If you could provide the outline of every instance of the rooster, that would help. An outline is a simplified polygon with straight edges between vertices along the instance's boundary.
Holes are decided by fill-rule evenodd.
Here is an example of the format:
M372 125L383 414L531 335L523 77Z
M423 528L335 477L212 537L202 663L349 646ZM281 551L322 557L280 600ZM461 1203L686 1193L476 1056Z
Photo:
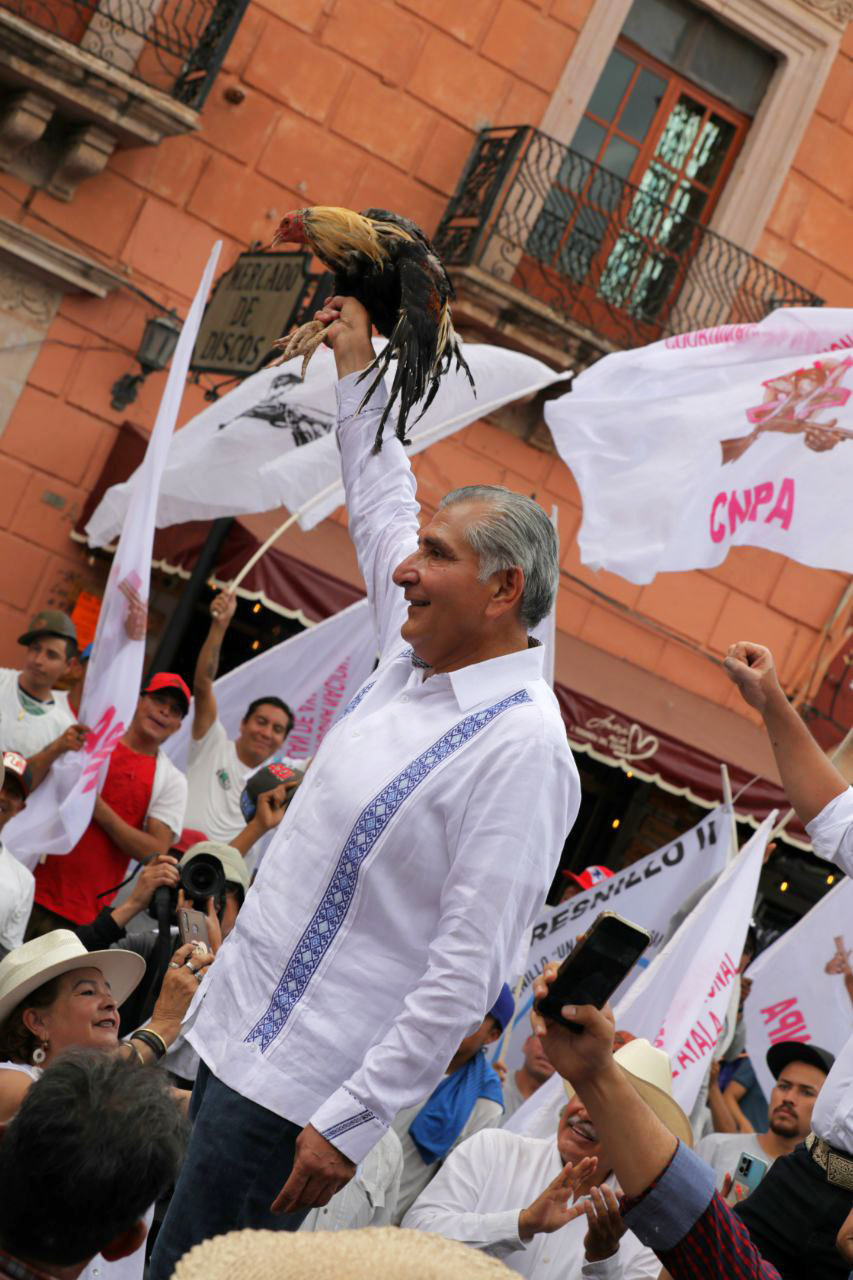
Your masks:
M355 298L366 308L377 331L389 342L358 379L372 378L358 409L362 410L396 356L397 366L389 398L378 426L373 452L380 451L385 424L394 405L399 401L396 436L407 445L406 426L412 407L423 400L420 417L435 398L440 379L454 363L465 373L476 395L475 385L452 324L448 301L455 295L447 273L426 236L413 221L379 208L358 213L341 207L317 206L288 213L281 221L272 240L272 248L284 243L305 245L335 274L335 293ZM303 354L303 377L309 361L328 330L320 321L311 321L274 344L283 351L280 362Z

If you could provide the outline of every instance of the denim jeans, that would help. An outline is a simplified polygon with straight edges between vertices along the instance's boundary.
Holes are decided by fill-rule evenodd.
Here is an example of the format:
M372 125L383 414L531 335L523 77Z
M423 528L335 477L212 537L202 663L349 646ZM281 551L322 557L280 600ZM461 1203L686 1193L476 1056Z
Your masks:
M269 1209L292 1169L300 1127L234 1092L213 1075L202 1061L191 1098L190 1115L193 1125L185 1160L151 1258L149 1280L169 1280L178 1261L192 1246L217 1235L245 1228L262 1228L284 1231L296 1231L308 1211L276 1216Z

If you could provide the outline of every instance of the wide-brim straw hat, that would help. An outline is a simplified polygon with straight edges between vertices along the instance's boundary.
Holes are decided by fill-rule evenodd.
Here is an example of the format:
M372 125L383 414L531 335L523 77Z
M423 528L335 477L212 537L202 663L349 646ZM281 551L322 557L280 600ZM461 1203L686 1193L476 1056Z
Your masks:
M88 951L71 930L58 929L26 942L7 954L0 964L0 1027L10 1014L26 997L52 978L76 969L97 968L109 984L117 1006L121 1005L136 987L146 972L143 958L133 952L118 949L112 950Z
M171 1280L378 1280L499 1280L509 1280L513 1273L500 1261L468 1246L435 1234L409 1229L384 1227L330 1232L239 1231L215 1237L192 1248L176 1266Z
M637 1038L626 1044L614 1054L614 1060L635 1089L671 1133L689 1147L693 1147L693 1134L689 1119L672 1095L672 1071L669 1057L665 1052L654 1047L647 1039ZM575 1090L569 1081L564 1080L566 1095L570 1101L575 1097Z

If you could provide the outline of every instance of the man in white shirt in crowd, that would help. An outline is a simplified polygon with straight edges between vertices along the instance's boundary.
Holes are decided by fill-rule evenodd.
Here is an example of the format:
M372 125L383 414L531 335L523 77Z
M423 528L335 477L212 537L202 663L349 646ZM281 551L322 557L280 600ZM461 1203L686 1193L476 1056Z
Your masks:
M342 1230L392 1225L398 1201L403 1164L403 1152L400 1140L393 1129L388 1129L379 1141L358 1165L354 1177L324 1206L310 1210L300 1226L299 1231Z
M404 1109L395 1118L393 1126L402 1143L404 1162L397 1207L393 1222L398 1225L414 1201L435 1175L449 1152L470 1136L484 1128L499 1126L503 1115L501 1079L485 1058L485 1049L500 1038L514 1012L514 1000L508 986L504 984L498 999L477 1030L463 1039L452 1059L442 1080L426 1101Z
M359 413L365 389L358 376L373 360L369 316L354 300L337 298L321 312L338 367L338 431L349 523L374 616L381 655L379 666L326 736L271 845L231 936L220 952L189 1039L203 1060L192 1101L195 1122L184 1168L152 1257L151 1280L167 1280L182 1253L209 1235L242 1227L295 1229L308 1209L326 1204L402 1110L431 1094L463 1038L481 1025L545 897L579 806L579 784L556 699L543 676L543 650L530 644L529 633L552 609L558 578L558 544L549 518L532 500L492 486L456 491L420 530L414 478L404 447L392 434L377 454L372 447L386 397L381 385Z
M246 825L240 806L240 798L248 778L282 747L293 724L293 713L282 699L274 695L258 697L251 702L243 719L237 740L230 740L220 720L213 687L218 671L222 643L236 608L237 596L223 591L216 596L211 605L212 620L208 635L198 655L193 682L193 717L187 769L188 791L186 826L204 831L209 839L228 842Z
M76 629L71 618L60 610L44 609L33 617L26 632L19 637L18 643L27 650L21 671L0 668L0 740L4 750L14 751L28 759L34 786L38 785L55 759L69 750L76 751L82 747L87 730L77 722L68 700L68 695L57 687L70 670L77 651Z
M504 1111L502 1121L504 1126L509 1119L554 1073L555 1068L548 1058L540 1036L532 1033L523 1044L523 1063L517 1070L509 1072L503 1084Z
M762 1254L785 1275L820 1276L822 1280L847 1280L848 1270L835 1246L839 1231L850 1211L853 1194L853 1035L839 1053L812 1112L812 1135L790 1155L777 1159L756 1190L735 1208ZM816 854L835 863L853 878L853 790L818 745L779 684L772 653L754 642L739 642L730 647L724 665L747 703L762 715L788 800L809 833Z
M0 958L22 944L33 901L35 882L32 872L16 859L0 841ZM0 833L8 821L24 809L32 784L32 777L26 760L18 752L3 752L0 770Z
M816 1046L793 1041L783 1041L771 1046L766 1056L767 1065L776 1082L769 1101L768 1130L761 1133L712 1133L702 1138L695 1150L716 1172L718 1189L722 1190L727 1174L733 1177L741 1153L753 1155L769 1167L778 1157L791 1153L810 1134L813 1109L834 1059L830 1053Z
M567 1085L569 1101L560 1113L555 1137L535 1138L501 1129L483 1131L459 1146L405 1217L401 1225L453 1238L502 1259L513 1271L536 1280L579 1280L580 1276L606 1280L657 1280L661 1267L654 1254L623 1228L619 1215L612 1154L600 1140L582 1102ZM625 1076L672 1132L688 1144L691 1139L690 1122L672 1098L670 1059L645 1040L635 1039L614 1054ZM588 1196L592 1205L589 1215L578 1201ZM593 1167L581 1166L581 1161L597 1161Z

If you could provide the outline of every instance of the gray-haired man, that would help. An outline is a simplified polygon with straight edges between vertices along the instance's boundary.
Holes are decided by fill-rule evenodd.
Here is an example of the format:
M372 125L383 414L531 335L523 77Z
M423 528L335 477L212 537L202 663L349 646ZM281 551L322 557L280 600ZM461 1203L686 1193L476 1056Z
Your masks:
M350 526L374 615L382 660L377 669L327 735L269 851L213 974L189 1039L204 1062L193 1097L195 1124L184 1169L152 1259L152 1280L165 1280L185 1250L210 1235L240 1227L294 1229L309 1208L326 1203L385 1132L396 1113L429 1097L465 1036L483 1023L550 883L579 804L579 785L556 700L542 676L542 649L529 646L528 633L552 607L557 581L557 541L549 519L534 502L505 490L485 487L456 491L419 531L415 483L405 451L395 438L371 453L385 390L358 412L365 388L357 376L373 359L368 314L352 299L335 299L317 318L328 322L338 370L338 433Z

